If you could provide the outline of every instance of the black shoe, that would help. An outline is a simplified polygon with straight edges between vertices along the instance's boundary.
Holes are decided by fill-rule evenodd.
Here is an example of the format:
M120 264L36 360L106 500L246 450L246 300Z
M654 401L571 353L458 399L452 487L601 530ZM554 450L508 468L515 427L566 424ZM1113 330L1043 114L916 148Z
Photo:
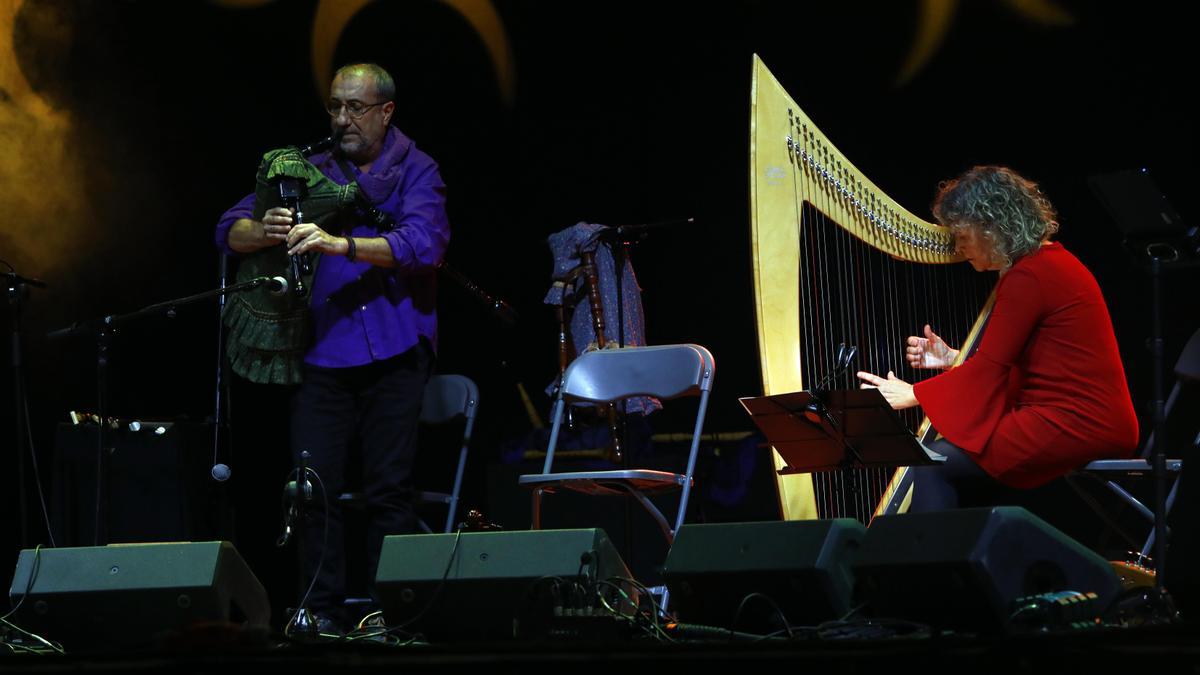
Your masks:
M368 614L359 622L354 630L347 634L347 637L353 640L365 640L375 642L391 643L395 641L389 634L386 622L381 611L375 611Z
M364 641L395 646L419 644L425 643L417 637L396 628L389 628L381 610L375 611L365 616L359 623L356 629L346 634L346 639L352 641Z
M344 630L338 621L323 613L300 609L294 615L285 628L285 634L289 637L304 641L319 641L339 639L344 636Z
M324 638L342 638L346 632L339 622L324 614L317 613L314 615L318 634Z

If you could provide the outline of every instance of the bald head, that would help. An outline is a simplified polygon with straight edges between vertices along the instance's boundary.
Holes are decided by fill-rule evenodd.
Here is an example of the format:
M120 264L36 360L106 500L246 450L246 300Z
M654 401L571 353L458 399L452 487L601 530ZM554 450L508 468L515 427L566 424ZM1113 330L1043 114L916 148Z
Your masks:
M395 106L393 80L387 72L375 64L351 64L338 70L331 85L327 109L332 113L331 130L340 137L338 148L342 155L353 161L364 171L381 155L388 133L388 129Z
M379 101L395 101L395 86L393 78L387 71L377 64L371 63L355 63L343 66L336 71L334 79L350 77L363 78L372 83Z

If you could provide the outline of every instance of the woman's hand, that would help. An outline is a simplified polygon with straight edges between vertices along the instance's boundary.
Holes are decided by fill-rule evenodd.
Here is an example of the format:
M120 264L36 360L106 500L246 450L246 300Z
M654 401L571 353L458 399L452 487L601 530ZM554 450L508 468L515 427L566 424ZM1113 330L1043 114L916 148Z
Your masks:
M915 396L912 385L896 377L892 371L888 372L886 379L869 373L860 371L856 376L864 382L859 387L863 389L877 388L892 408L898 410L913 407L919 404Z
M924 328L925 337L910 336L907 340L906 358L910 366L917 369L948 369L958 357L959 351L950 347L936 334L932 331L930 325L926 324Z

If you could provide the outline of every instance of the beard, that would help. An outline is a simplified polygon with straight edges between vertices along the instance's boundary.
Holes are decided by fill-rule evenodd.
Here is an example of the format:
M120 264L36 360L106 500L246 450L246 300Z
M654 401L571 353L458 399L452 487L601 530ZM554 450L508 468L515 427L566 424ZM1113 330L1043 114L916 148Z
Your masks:
M350 136L343 136L339 141L338 148L340 152L344 157L353 161L364 159L369 149L368 145L364 138L360 135L355 134Z

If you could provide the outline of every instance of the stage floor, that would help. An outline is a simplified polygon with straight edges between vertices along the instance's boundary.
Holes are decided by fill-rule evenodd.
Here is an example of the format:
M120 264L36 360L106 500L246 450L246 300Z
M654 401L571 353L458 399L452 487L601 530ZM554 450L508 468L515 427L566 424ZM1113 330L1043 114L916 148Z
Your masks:
M308 644L283 641L278 636L225 633L199 635L150 650L71 655L45 654L11 654L0 657L0 673L106 672L227 673L231 671L284 673L427 672L456 672L486 668L487 672L528 672L532 669L579 672L618 672L633 668L695 669L709 672L778 669L783 672L856 673L896 668L926 672L984 673L1056 673L1068 675L1101 672L1145 673L1196 672L1200 669L1200 635L1179 625L1161 625L1128 629L1099 629L1070 633L985 637L955 635L917 638L736 641L723 639L665 642L642 640L627 641L555 640L396 646L363 641Z

